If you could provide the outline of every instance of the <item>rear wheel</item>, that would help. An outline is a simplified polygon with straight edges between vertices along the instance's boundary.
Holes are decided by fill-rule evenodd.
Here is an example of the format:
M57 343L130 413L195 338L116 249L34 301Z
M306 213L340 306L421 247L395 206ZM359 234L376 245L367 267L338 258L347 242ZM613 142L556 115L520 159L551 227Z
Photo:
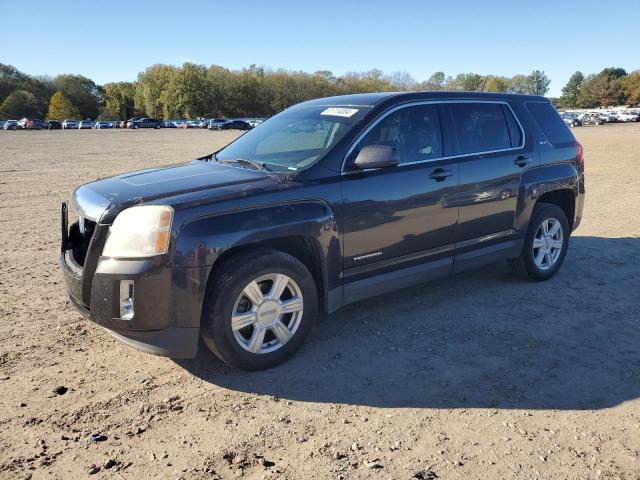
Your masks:
M251 253L239 255L222 264L207 288L202 320L202 336L208 347L226 363L235 367L250 370L259 370L272 367L286 360L303 344L317 316L317 295L316 286L312 276L304 264L291 255L278 251L261 249Z
M564 260L568 247L570 230L567 218L563 210L556 205L552 204L540 203L535 206L523 248L519 257L508 260L508 264L514 273L527 280L542 281L550 279L558 271Z

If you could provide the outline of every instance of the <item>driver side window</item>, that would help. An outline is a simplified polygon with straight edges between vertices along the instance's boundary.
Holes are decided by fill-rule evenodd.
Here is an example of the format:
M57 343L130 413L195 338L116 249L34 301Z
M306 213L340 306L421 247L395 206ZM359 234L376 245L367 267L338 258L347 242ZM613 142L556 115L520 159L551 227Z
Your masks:
M437 105L429 104L402 108L386 116L366 134L352 154L352 160L356 157L361 148L370 145L384 145L393 147L401 165L402 164L440 158L443 156L443 146L442 135Z

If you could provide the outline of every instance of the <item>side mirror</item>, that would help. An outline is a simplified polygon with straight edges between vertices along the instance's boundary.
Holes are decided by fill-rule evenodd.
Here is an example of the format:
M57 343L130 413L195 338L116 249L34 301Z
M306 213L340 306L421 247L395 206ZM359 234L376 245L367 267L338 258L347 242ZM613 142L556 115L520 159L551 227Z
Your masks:
M396 166L400 163L394 147L385 145L369 145L362 148L355 159L354 166L359 169L385 168L388 167Z

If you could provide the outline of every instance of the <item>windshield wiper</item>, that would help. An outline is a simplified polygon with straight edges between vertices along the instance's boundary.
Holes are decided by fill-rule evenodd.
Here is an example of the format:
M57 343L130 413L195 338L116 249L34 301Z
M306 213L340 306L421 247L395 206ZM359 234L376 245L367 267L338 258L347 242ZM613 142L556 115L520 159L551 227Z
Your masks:
M209 158L214 161L225 164L238 164L252 167L260 171L270 171L270 169L266 167L266 164L252 160L246 159L218 159L215 153Z

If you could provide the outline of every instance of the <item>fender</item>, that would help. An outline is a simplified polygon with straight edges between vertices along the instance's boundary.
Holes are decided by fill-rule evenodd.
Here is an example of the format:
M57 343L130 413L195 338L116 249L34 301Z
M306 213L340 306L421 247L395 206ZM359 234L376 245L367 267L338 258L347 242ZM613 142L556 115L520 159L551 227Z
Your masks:
M573 192L577 201L579 194L579 173L575 164L568 162L556 164L544 165L534 168L528 170L523 174L520 187L524 192L517 206L515 220L515 229L523 235L525 235L535 204L542 195L549 192L566 189ZM578 212L577 203L576 203L576 216Z
M187 275L191 280L191 289L196 291L200 300L204 299L207 280L217 261L223 253L235 248L292 236L299 236L314 240L321 268L322 290L325 294L324 303L328 310L335 310L331 305L339 305L342 299L340 276L342 266L340 241L334 213L328 204L321 200L302 200L294 202L287 201L248 208L228 210L193 218L185 222L177 233L171 262L171 266L177 269L194 270L198 273Z

